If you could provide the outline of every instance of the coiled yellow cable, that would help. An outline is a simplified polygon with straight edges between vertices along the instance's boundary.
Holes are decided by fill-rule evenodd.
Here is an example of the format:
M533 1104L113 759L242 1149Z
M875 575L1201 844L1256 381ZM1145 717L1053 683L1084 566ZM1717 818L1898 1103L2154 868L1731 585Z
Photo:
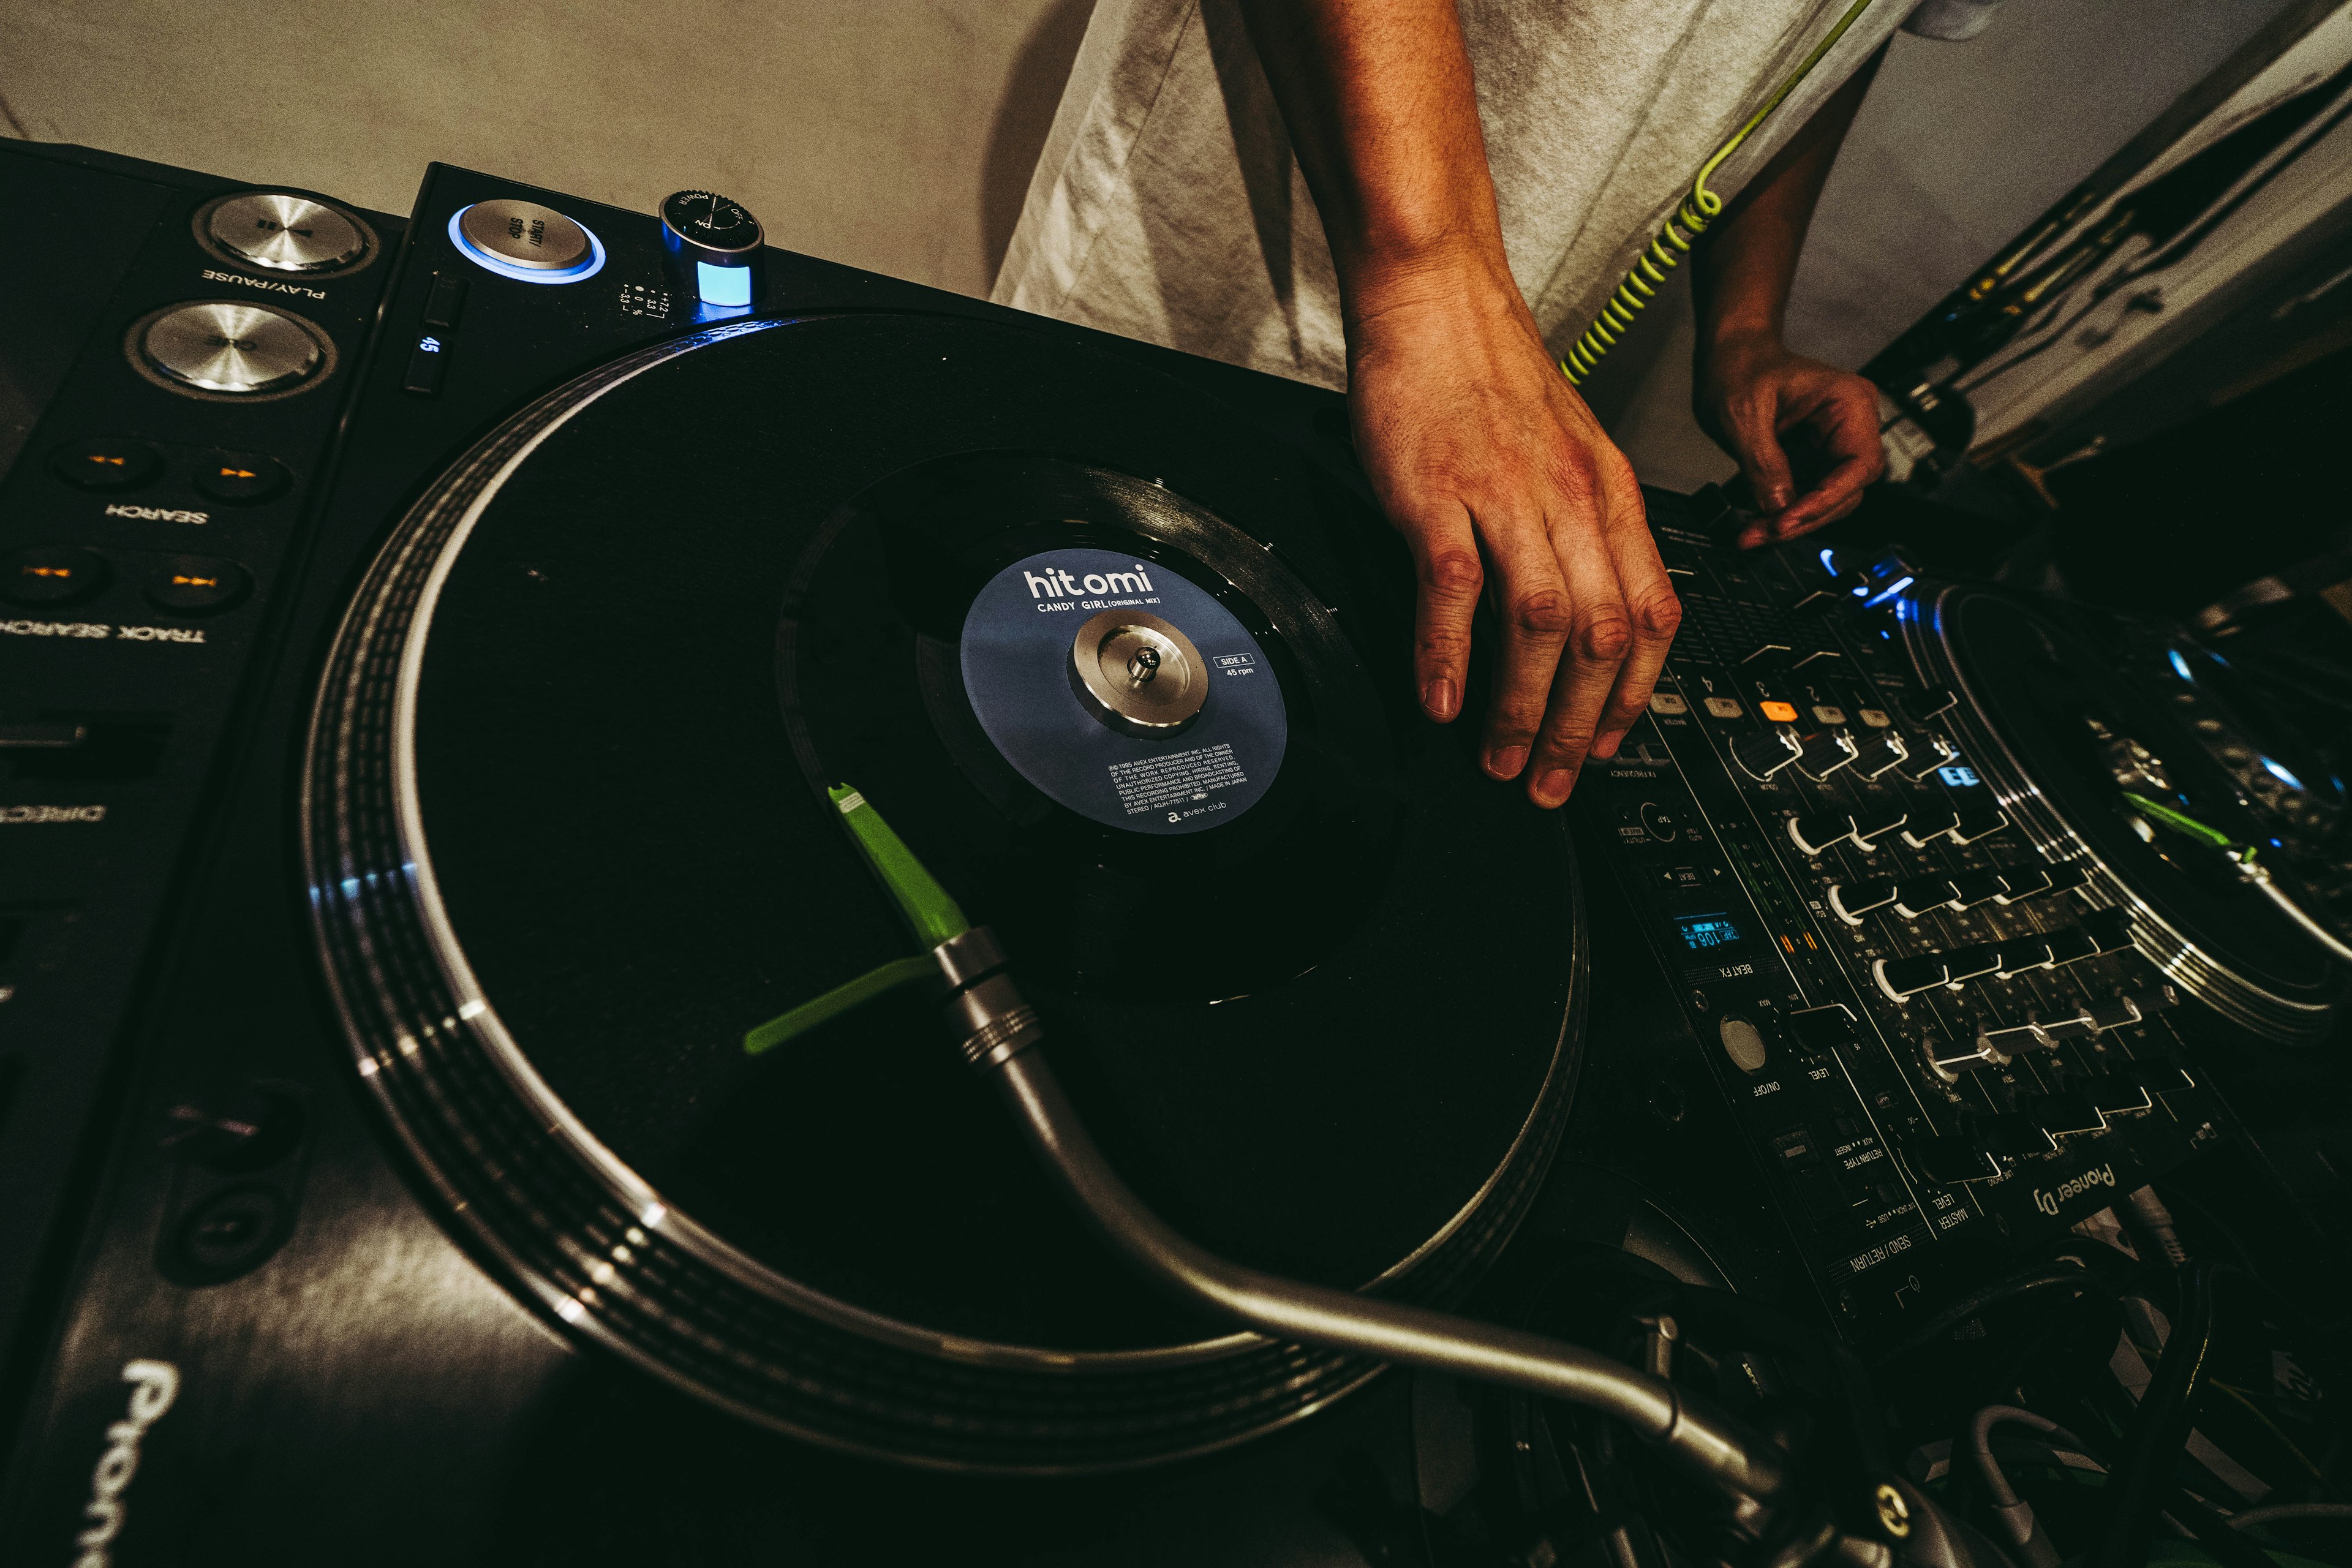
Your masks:
M1655 295L1667 272L1681 265L1675 252L1690 254L1694 241L1723 210L1724 200L1707 186L1708 179L1782 103L1867 9L1874 0L1855 0L1832 28L1762 106L1700 167L1688 195L1628 273L1591 324L1559 364L1571 385L1580 385Z

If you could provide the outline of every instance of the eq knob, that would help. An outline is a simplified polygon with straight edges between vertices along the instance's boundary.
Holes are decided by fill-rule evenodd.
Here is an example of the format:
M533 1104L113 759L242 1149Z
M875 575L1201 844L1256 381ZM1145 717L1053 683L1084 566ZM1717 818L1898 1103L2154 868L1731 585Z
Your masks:
M1759 781L1768 780L1782 769L1798 761L1802 752L1802 746L1792 730L1785 726L1776 726L1744 738L1732 746L1733 756L1742 769Z
M711 191L691 190L674 193L660 205L664 243L682 278L703 304L724 309L745 309L756 302L761 285L762 226L742 205Z

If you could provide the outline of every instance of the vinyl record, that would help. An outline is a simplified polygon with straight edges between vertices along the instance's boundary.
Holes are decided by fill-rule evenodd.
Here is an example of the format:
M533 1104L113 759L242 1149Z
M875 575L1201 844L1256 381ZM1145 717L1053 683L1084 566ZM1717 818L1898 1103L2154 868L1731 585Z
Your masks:
M319 696L304 824L322 951L365 1078L454 1215L547 1311L719 1404L814 1439L920 1463L1037 1471L1125 1466L1228 1443L1316 1409L1371 1369L1191 1319L1142 1289L1065 1212L919 995L885 996L753 1060L745 1031L914 948L823 795L839 782L864 791L974 919L995 926L1047 1025L1049 1050L1107 1150L1148 1199L1200 1240L1260 1266L1425 1301L1455 1300L1508 1237L1547 1162L1574 1072L1581 953L1574 866L1562 824L1477 776L1465 734L1425 725L1406 700L1407 595L1379 519L1294 451L1181 383L1060 335L949 318L876 314L745 323L638 353L527 409L450 471L395 531L346 617Z

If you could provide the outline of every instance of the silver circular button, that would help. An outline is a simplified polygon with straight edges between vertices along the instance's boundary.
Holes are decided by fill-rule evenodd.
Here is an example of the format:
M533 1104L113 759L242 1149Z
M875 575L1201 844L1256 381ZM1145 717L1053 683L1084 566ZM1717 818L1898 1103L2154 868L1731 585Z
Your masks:
M1746 1018L1728 1015L1718 1023L1718 1037L1727 1057L1739 1070L1751 1073L1760 1070L1768 1060L1768 1047L1762 1033L1755 1024Z
M151 318L137 332L134 348L137 360L168 384L226 396L247 396L289 390L312 377L326 362L326 350L314 330L297 317L268 307L228 301L211 301L181 306Z
M1072 647L1071 684L1083 703L1103 721L1124 733L1167 736L1180 731L1200 713L1207 693L1207 670L1196 647L1182 632L1161 617L1136 610L1114 609L1091 616L1078 630Z
M257 192L229 198L212 207L205 220L205 234L229 258L255 268L285 272L311 273L337 270L355 265L368 254L370 237L360 226L332 208L308 198L283 192Z
M561 271L575 267L588 257L591 247L588 234L579 224L557 212L536 204L512 199L497 199L473 205L462 213L458 225L467 241L484 253L518 267L536 270Z

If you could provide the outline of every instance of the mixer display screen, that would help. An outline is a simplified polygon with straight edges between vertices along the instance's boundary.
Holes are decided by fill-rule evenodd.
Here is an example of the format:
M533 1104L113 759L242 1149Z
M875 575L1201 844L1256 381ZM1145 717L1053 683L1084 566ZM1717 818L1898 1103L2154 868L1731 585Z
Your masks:
M1942 783L1951 787L1969 787L1981 785L1981 780L1972 768L1963 765L1948 765L1937 768L1937 773Z
M1726 911L1715 911L1678 917L1675 925L1685 945L1692 951L1710 952L1738 943L1745 940L1745 931Z

